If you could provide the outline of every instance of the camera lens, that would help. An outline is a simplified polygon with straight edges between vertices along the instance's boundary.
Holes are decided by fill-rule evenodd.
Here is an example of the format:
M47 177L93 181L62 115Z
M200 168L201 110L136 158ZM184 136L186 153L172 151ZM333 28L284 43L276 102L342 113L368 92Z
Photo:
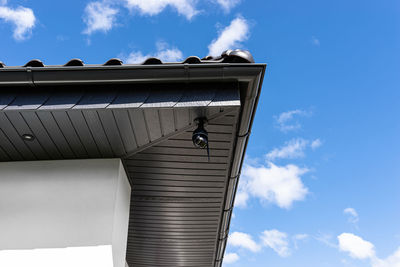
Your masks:
M195 136L194 141L194 145L197 147L202 148L206 148L207 146L207 142L208 144L206 136L204 136L200 134L199 134Z

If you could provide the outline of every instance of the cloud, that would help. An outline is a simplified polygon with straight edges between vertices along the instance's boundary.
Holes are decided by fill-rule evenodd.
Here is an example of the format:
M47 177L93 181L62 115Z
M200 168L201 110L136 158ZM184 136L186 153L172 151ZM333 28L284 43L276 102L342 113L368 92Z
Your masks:
M322 145L322 141L320 139L316 139L310 143L312 144L310 145L313 150L314 150L318 148Z
M400 265L400 248L398 248L394 253L387 258L385 259L380 259L378 258L372 259L371 266L374 267L399 267Z
M375 255L374 246L371 242L366 241L359 237L351 233L343 233L337 237L339 242L339 250L346 252L350 253L349 254L352 258L361 259L373 258Z
M216 0L217 3L222 7L225 12L228 12L240 2L240 0Z
M157 52L152 54L148 54L144 55L141 51L135 51L130 53L126 59L126 63L131 64L141 63L145 61L147 59L151 57L159 58L161 61L166 62L175 62L183 59L183 53L178 49L174 47L170 47L167 43L163 42L159 42L156 44L157 48Z
M14 39L19 41L29 38L31 34L36 22L36 18L32 9L20 6L15 9L10 8L5 6L0 6L0 18L7 22L14 24L13 37ZM3 1L3 4L6 4L6 1Z
M351 233L343 233L337 237L339 242L339 248L341 251L348 252L350 257L362 260L369 259L370 265L372 267L400 267L400 247L391 255L385 259L381 259L377 257L375 252L374 245L370 242L363 239L362 238Z
M297 234L292 237L295 249L298 249L298 241L302 241L308 239L309 236L306 234Z
M240 43L248 39L249 33L249 24L243 17L238 17L232 21L230 25L223 29L219 34L218 38L213 40L209 46L208 45L209 51L210 56L219 56L224 51L228 49L234 49L240 46Z
M266 166L262 165L257 167L249 165L245 165L242 172L242 180L240 184L239 191L240 194L248 194L247 198L251 196L258 198L262 201L275 204L282 208L288 209L292 206L293 202L303 200L308 193L308 189L303 185L301 178L302 175L308 172L308 169L299 167L295 165L291 164L284 166L278 166L270 162L268 162ZM243 207L246 203L241 203ZM246 199L243 196L242 199Z
M311 41L311 43L315 46L320 46L320 42L319 39L318 39L314 36L312 36Z
M281 113L279 116L275 116L275 121L278 129L282 131L283 132L287 132L297 130L301 128L301 124L297 121L293 121L296 115L302 117L306 116L310 116L312 114L311 113L304 110L303 110L295 109L297 110L293 110Z
M359 217L357 211L353 208L349 207L343 210L343 212L344 214L349 215L348 220L351 223L355 224L359 221Z
M262 233L261 238L263 245L272 249L280 256L282 257L286 257L290 255L289 244L288 245L287 234L274 229L272 230L267 230Z
M319 233L318 235L314 237L317 241L319 241L324 244L328 246L333 248L337 248L337 245L332 241L333 237L332 235L324 233Z
M310 147L314 150L320 146L321 144L320 140L318 139L315 140L310 142L310 141L301 138L297 138L289 141L285 143L286 144L282 147L273 149L273 150L266 154L266 159L270 161L272 161L276 159L290 159L301 158L305 156L304 150L309 146Z
M194 16L199 13L195 6L196 0L125 0L126 5L130 10L135 9L139 10L142 15L148 15L152 16L161 13L165 8L169 6L177 10L178 13L185 16L188 19L190 19Z
M272 160L280 158L283 159L290 159L304 157L304 151L308 143L308 141L301 138L296 138L298 139L293 139L287 142L286 142L284 146L280 148L276 148L269 152L266 156L267 160Z
M235 262L239 260L239 255L235 253L226 253L224 256L223 263L226 264L230 264Z
M87 26L83 33L89 35L97 31L107 32L115 26L116 20L116 16L119 10L116 8L111 7L108 3L104 2L91 2L86 5L83 19Z
M273 250L281 257L286 257L290 256L291 252L291 246L289 240L293 243L295 248L297 249L297 242L307 239L309 236L306 234L298 234L291 236L291 239L289 237L289 235L276 229L272 229L270 230L266 230L261 233L259 237L259 243L253 240L252 236L246 233L240 232L234 232L228 236L228 245L230 246L248 250L255 253L260 251L263 247L269 248ZM239 259L239 255L236 253L227 253L224 258L224 263L233 263Z
M240 232L233 232L233 233L229 235L228 242L228 244L235 247L239 247L250 250L250 251L254 252L258 252L261 248L252 238L249 234L244 233Z
M244 190L240 187L237 192L235 198L235 206L244 208L245 207L247 206L247 203L249 199L249 194Z
M296 240L304 240L308 238L308 235L306 234L297 234L293 236L293 239Z

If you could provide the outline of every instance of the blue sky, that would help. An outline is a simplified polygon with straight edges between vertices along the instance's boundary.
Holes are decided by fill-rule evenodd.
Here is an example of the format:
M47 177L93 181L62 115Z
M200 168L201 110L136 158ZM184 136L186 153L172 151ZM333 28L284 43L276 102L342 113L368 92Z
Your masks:
M400 267L400 118L400 2L396 0L378 1L313 1L177 0L142 1L138 0L64 1L0 0L0 60L7 65L23 65L31 59L39 58L46 64L65 64L70 58L79 58L89 64L103 63L116 56L128 63L138 62L149 56L157 56L166 61L178 61L192 55L204 56L219 53L224 49L241 48L250 50L257 62L268 63L263 89L248 148L232 222L224 266L349 266Z

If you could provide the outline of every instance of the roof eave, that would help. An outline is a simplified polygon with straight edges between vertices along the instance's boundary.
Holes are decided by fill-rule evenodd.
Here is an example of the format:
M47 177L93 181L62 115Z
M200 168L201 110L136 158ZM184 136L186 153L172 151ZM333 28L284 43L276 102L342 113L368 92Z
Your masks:
M246 96L240 116L239 126L236 137L234 152L231 164L230 173L224 203L224 211L220 220L219 241L217 244L214 267L220 267L222 263L229 231L230 222L233 210L234 202L241 171L248 142L257 107L260 95L266 67L265 63L260 65L262 69L249 83L249 84Z
M143 83L209 81L227 81L232 80L249 82L264 71L266 64L233 63L201 64L186 64L140 65L106 66L61 67L57 66L12 68L6 68L0 69L0 87L19 86L36 86L59 85L86 84L106 84Z

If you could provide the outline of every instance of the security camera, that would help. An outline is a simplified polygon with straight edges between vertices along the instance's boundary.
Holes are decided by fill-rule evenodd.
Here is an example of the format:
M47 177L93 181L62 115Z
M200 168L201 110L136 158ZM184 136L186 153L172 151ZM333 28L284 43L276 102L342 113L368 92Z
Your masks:
M195 123L196 123L198 127L195 129L192 135L192 140L195 147L204 149L205 148L209 149L208 148L208 134L206 130L204 128L205 124L207 124L207 119L205 118L199 118L195 119Z

